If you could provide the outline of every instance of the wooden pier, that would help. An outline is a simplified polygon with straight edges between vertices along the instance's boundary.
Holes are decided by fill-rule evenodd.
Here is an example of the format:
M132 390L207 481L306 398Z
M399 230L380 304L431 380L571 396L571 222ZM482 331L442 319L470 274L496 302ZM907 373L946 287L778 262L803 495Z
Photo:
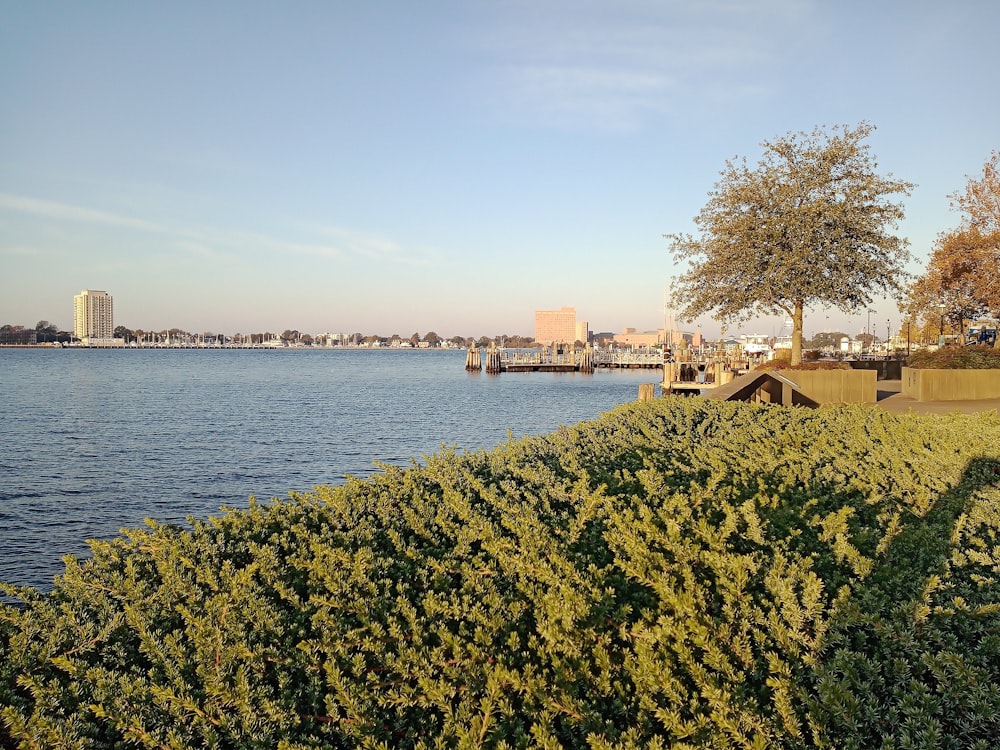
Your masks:
M472 348L468 350L465 369L477 371L484 367L487 373L496 374L506 372L570 372L593 373L595 369L660 369L664 366L660 350L646 351L598 350L588 347L582 350L539 350L531 351L494 348L483 350Z

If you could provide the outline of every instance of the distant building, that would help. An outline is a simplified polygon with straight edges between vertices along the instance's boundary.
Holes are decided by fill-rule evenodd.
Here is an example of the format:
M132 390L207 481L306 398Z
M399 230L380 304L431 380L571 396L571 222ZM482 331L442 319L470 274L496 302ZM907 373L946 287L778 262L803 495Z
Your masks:
M618 346L647 347L657 346L662 343L666 338L664 329L643 332L639 332L634 328L625 328L622 333L614 335L613 342Z
M114 334L113 309L113 299L107 292L98 290L84 290L74 297L74 336L85 344L94 344L112 342Z
M559 310L541 310L535 312L535 333L534 337L536 342L548 346L562 342L571 344L578 339L578 328L576 318L576 310L572 307L563 307ZM586 327L587 323L582 323Z

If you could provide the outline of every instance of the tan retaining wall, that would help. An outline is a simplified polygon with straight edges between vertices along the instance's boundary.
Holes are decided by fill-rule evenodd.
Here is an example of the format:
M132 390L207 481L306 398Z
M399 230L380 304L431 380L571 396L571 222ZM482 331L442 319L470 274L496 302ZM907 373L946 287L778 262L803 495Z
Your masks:
M778 370L782 376L797 385L802 393L820 404L869 403L874 404L877 400L877 373L873 370Z
M902 371L902 393L918 401L977 400L1000 398L1000 370L994 369L965 370L959 369L917 369L904 367Z

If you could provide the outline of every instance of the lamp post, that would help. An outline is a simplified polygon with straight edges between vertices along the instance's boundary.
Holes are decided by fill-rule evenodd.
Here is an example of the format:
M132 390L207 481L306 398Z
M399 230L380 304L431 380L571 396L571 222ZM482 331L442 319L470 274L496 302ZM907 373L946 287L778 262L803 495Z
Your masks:
M886 349L886 359L888 360L890 356L890 352L891 324L889 319L887 319L886 324L887 328Z

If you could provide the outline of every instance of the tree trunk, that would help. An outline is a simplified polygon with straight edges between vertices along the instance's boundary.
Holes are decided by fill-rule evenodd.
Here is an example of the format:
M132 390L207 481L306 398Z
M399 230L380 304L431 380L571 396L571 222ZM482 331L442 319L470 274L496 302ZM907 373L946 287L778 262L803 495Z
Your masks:
M793 324L792 337L792 343L790 365L795 366L801 363L802 359L803 314L803 301L796 299L792 320Z

